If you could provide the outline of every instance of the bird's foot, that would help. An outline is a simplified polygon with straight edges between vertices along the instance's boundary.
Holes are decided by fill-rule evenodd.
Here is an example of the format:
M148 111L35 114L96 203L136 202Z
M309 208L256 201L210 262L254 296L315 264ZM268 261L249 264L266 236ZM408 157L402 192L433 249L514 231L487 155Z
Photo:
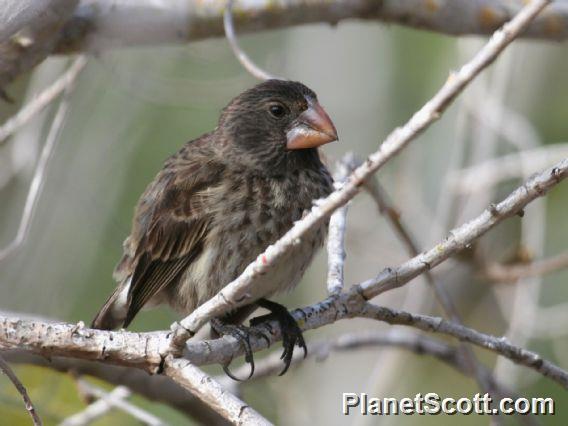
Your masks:
M295 345L297 345L304 350L304 359L307 355L307 349L302 332L296 321L285 306L279 304L265 299L261 299L256 303L260 306L272 312L269 314L253 318L250 321L251 326L255 326L266 321L274 320L278 321L281 329L283 345L284 349L281 358L284 363L284 367L280 374L280 376L286 373L291 363Z
M210 321L211 327L216 334L221 337L227 335L234 337L241 345L245 353L245 362L250 364L250 373L248 377L244 379L240 379L233 375L229 369L230 362L222 367L224 371L231 379L238 381L245 381L251 378L255 370L255 366L252 348L250 341L250 336L252 335L266 340L270 343L269 339L262 333L245 326L226 323L218 319L213 319Z

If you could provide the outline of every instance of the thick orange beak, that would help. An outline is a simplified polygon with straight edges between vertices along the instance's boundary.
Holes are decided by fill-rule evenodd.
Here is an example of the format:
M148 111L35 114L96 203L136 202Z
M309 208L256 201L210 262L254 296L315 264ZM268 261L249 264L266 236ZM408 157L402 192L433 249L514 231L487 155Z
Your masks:
M294 127L287 132L287 148L291 150L313 148L334 141L338 139L336 128L328 115L325 111L316 101L309 103L309 107L299 116Z

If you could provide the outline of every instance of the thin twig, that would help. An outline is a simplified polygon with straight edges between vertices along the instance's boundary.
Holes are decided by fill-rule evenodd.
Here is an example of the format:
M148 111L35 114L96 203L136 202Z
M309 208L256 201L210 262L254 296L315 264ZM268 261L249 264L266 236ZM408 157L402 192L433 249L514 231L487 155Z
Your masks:
M483 268L482 274L487 278L493 281L507 283L513 283L522 278L545 275L557 271L568 268L568 251L552 257L528 263L508 265L497 263L490 263Z
M330 218L327 245L328 264L327 289L329 295L340 293L343 289L344 283L344 265L346 256L345 247L346 220L347 216L348 204L346 204L335 211ZM345 157L337 163L334 175L335 184L336 188L340 188L346 180L350 172L346 164L348 157Z
M59 426L82 426L87 425L107 414L114 406L105 400L101 398L88 405L85 409L68 417L61 422ZM131 394L128 388L122 386L118 386L106 395L114 400L128 398Z
M23 126L52 102L69 87L73 85L76 79L86 65L86 56L80 55L73 63L64 74L63 74L52 84L36 96L27 104L23 107L12 117L7 120L0 128L0 146L5 142L7 138Z
M321 224L338 208L345 204L357 194L361 185L373 174L441 116L448 106L479 73L493 62L497 57L523 30L549 2L549 0L535 0L527 5L508 23L502 29L498 30L488 42L473 58L458 71L451 74L447 81L431 100L426 103L404 126L396 129L390 134L377 151L367 158L364 164L354 171L344 186L316 204L305 218L297 222L286 234L257 257L238 278L228 284L215 296L203 304L179 323L172 324L173 336L171 349L173 354L178 354L186 341L202 326L211 319L237 307L251 303L251 289L256 283L259 276L268 273L303 236L316 226Z
M73 89L73 83L77 75L84 67L86 63L86 57L82 54L74 62L66 74L66 78L61 78L57 89L65 92L55 115L35 169L34 174L28 192L19 226L16 235L12 241L6 246L0 250L0 262L13 253L21 246L28 236L36 205L42 190L46 171L56 145L60 138L60 133L63 127L69 107L69 96ZM30 108L34 114L40 109Z
M560 160L560 159L568 157L568 143L560 143L558 144L548 145L509 154L488 160L453 173L450 179L450 188L454 191L461 193L470 193L485 190L486 188L497 184L508 179L520 178L524 173L532 174Z
M402 220L400 211L392 205L388 196L375 177L373 175L365 184L365 188L376 203L380 213L385 216L399 238L402 242L410 256L418 256L421 250L405 223ZM495 383L486 369L482 367L470 346L466 344L461 344L460 349L463 353L463 360L469 371L476 380L480 388L485 392L493 393ZM451 297L444 287L438 282L434 278L430 271L425 271L424 276L427 283L434 293L437 300L445 314L445 316L454 322L461 325L463 322ZM354 156L351 156L350 161L351 168L355 168L359 166L360 160Z
M188 391L163 375L155 374L149 374L144 370L137 368L114 365L97 361L90 361L86 359L57 357L46 357L22 350L11 350L2 352L6 360L14 364L30 364L69 374L94 377L118 387L125 387L149 400L163 404L192 419L199 424L216 425L225 425L229 423L220 416ZM26 319L26 314L21 313L17 314L11 314ZM101 400L101 404L108 405ZM47 319L38 319L43 322Z
M492 204L480 215L474 219L451 231L446 239L428 251L423 252L396 268L387 268L376 277L361 284L360 291L368 299L395 288L401 287L417 276L434 267L454 254L470 246L472 242L487 232L503 220L510 217L523 214L523 208L533 200L544 195L552 188L568 176L568 159L565 159L555 166L544 171L526 182L498 204Z
M413 314L367 303L361 316L376 319L394 325L401 325L412 326L426 331L439 333L455 337L462 341L471 343L502 355L516 363L530 368L560 384L568 390L568 372L540 356L536 353L512 344L504 337L498 337L485 334L478 331L440 318L423 315Z
M8 377L22 397L25 404L26 409L32 419L34 426L41 426L42 422L34 407L34 406L28 394L26 389L10 367L6 362L0 354L0 371Z
M228 40L234 54L243 67L253 76L259 80L282 79L272 75L255 64L239 45L235 34L233 20L233 6L234 0L227 0L227 4L223 16L223 23L226 37Z
M127 401L132 393L129 389L123 386L118 386L109 393L98 387L91 384L82 378L78 378L77 382L81 389L85 394L93 396L98 399L82 411L69 417L62 422L60 426L77 426L86 425L98 418L104 416L111 408L116 408L128 414L143 423L150 426L165 426L166 424L159 418Z

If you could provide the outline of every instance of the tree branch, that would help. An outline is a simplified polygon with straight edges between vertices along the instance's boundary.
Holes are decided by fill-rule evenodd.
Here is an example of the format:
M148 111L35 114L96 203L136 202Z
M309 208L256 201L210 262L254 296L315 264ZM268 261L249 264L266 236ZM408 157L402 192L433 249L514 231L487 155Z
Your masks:
M13 363L35 365L66 373L72 372L78 375L86 375L98 378L116 386L124 386L149 400L166 404L202 424L225 426L230 423L185 389L167 377L160 375L150 375L139 369L108 364L76 358L54 357L46 357L22 350L11 350L2 353L7 360Z
M271 425L271 423L263 417L251 407L223 388L218 382L198 368L191 362L185 359L179 358L174 358L170 355L165 359L164 368L164 374L172 379L197 397L225 418L235 425Z
M544 195L552 188L568 176L568 158L556 165L535 176L520 187L499 203L490 205L480 216L451 231L445 241L411 259L395 269L387 268L376 277L361 284L359 289L365 298L369 299L385 292L402 286L420 274L436 266L451 256L468 247L473 241L481 236L505 219L517 215L522 215L524 207L533 200Z
M56 94L59 90L64 91L63 98L60 103L54 117L35 169L33 177L31 181L19 226L15 237L8 245L0 249L0 262L18 249L27 238L37 203L42 189L47 168L53 152L59 140L59 136L66 119L69 107L69 97L74 87L74 80L86 64L86 56L80 55L72 64L69 69L59 81L51 87L54 91L48 92L49 96ZM44 108L40 105L31 103L26 114L38 112L37 108ZM40 104L47 101L40 98Z
M421 248L414 238L406 225L402 220L400 211L392 205L386 192L379 183L374 175L365 184L365 188L375 202L380 213L385 216L387 220L404 246L409 255L414 257L419 255ZM481 390L485 392L494 393L495 385L494 381L489 372L480 364L471 347L467 344L463 344L459 347L463 354L463 359L470 373L474 376ZM424 274L426 282L432 290L446 317L460 325L464 323L451 297L441 283L436 280L431 272L428 269ZM360 160L352 155L350 159L351 169L360 166Z
M329 295L338 294L343 290L344 284L344 264L346 256L345 247L345 241L346 224L348 205L346 204L334 212L330 217L327 244L328 267L327 284L327 290ZM334 175L335 187L338 189L345 183L350 171L347 165L348 157L345 157L337 163Z
M223 20L225 35L235 56L241 64L251 75L260 80L278 79L278 77L272 75L255 64L242 49L239 44L234 30L233 17L233 8L234 0L227 0L226 7L224 13Z
M484 266L482 274L490 280L498 282L513 283L522 278L545 275L556 271L568 268L568 251L549 258L520 264L506 265L494 262Z
M123 401L131 395L130 390L126 387L120 385L107 394L105 391L105 398L101 398L88 405L85 409L68 417L61 422L59 426L82 426L87 425L105 415L114 407L113 403L119 400Z
M381 320L393 325L403 325L412 326L424 330L449 335L457 338L461 341L468 342L500 354L518 364L526 366L553 380L568 390L568 373L552 363L544 359L539 355L531 351L513 345L504 337L497 337L484 334L472 329L439 318L422 315L412 314L370 304L367 304L361 316Z
M3 2L0 12L0 90L19 75L34 67L54 51L57 42L61 36L61 30L64 24L69 21L79 0L8 0Z
M24 106L13 116L6 121L0 128L0 146L5 143L6 139L26 124L36 115L46 107L68 88L73 85L76 79L86 64L86 57L81 55L74 62L65 73L60 76L56 81L43 91L34 97L28 104Z
M12 319L0 317L0 350L23 350L49 357L55 355L93 360L98 359L110 363L149 370L162 364L143 363L145 352L136 354L132 347L141 348L148 345L148 359L154 359L153 352L168 335L164 332L147 333L113 332L85 329L79 334L76 325L61 323L43 323L39 321ZM506 339L488 335L441 318L414 314L369 304L358 292L354 290L301 309L296 309L292 314L303 330L313 329L347 318L361 317L382 321L389 324L411 326L424 331L445 334L476 345L501 355L516 363L533 369L568 389L568 373L534 352L512 345ZM223 363L242 354L242 346L232 337L226 336L216 340L187 343L185 358L174 358L169 355L163 364L163 373L196 395L211 407L218 410L217 404L224 404L219 413L234 422L237 412L253 421L265 422L254 410L231 395L221 399L222 387L195 366L206 363ZM282 339L276 322L257 326L266 336L271 344ZM122 345L113 347L112 357L107 358L101 357L99 345L102 340L112 341L120 340ZM252 350L257 351L267 347L267 339L251 337L250 341ZM47 330L51 332L41 337L41 332ZM98 352L99 358L92 356Z
M454 0L450 2L419 0L400 1L368 0L282 0L278 2L267 0L240 0L235 5L235 18L239 29L242 33L315 23L326 23L334 25L344 20L355 19L392 23L454 35L489 35L515 15L523 5L523 1L487 0ZM224 36L223 17L226 4L225 0L173 2L157 2L153 0L139 0L135 2L122 2L115 0L81 0L72 19L65 25L56 50L61 53L82 50L89 47L104 48L124 46L172 43L185 43L206 38ZM564 40L568 37L568 9L560 2L556 2L526 30L523 36L543 39ZM133 23L132 16L140 17Z
M0 46L0 88L30 69L50 54L133 46L184 43L224 35L223 22L226 0L211 0L207 1L189 0L174 2L147 0L128 2L117 0L8 0L8 6L0 16ZM276 3L270 0L239 0L234 9L239 32L255 32L305 24L324 23L335 25L342 21L354 19L398 24L453 35L488 35L513 17L523 6L523 1L489 0L455 0L448 2L425 0L408 0L403 2L394 0L282 0ZM554 2L521 36L540 39L565 40L568 36L568 8L561 2Z
M26 409L32 419L34 426L41 426L42 422L34 407L34 406L28 394L26 389L13 371L0 354L0 371L7 376L23 399Z

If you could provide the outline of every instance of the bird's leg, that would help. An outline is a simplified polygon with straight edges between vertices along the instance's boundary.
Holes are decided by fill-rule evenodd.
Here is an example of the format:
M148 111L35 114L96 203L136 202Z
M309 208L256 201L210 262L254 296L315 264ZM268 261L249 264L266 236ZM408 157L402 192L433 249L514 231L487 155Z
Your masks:
M234 337L240 343L244 350L245 354L245 362L249 363L251 367L249 376L245 379L239 379L230 372L229 368L230 362L222 367L224 371L231 379L238 381L244 381L250 379L254 373L255 367L253 354L250 342L250 335L265 339L270 344L269 340L262 332L251 329L241 324L252 311L258 307L255 305L247 305L227 315L221 319L212 319L210 322L212 330L216 337L227 335Z
M275 319L279 323L281 330L284 350L281 357L284 363L284 368L279 375L282 375L286 373L291 363L293 355L294 347L297 344L304 352L304 359L307 355L307 348L301 330L296 321L289 312L286 307L277 303L264 299L259 299L256 304L272 312L269 314L253 318L250 321L251 326L255 326L263 322Z

